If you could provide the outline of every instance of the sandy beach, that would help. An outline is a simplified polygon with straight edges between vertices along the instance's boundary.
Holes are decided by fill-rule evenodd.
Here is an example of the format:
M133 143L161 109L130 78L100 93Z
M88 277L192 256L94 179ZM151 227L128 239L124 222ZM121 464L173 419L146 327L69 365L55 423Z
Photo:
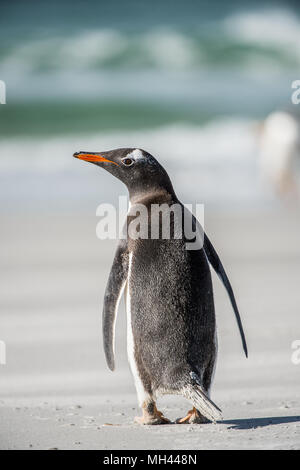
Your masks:
M120 306L117 329L116 371L112 374L106 366L102 349L101 328L102 300L116 241L100 241L95 237L96 217L86 212L70 215L46 215L36 214L3 216L1 233L0 338L7 345L7 364L0 366L0 449L300 449L300 366L292 363L292 342L300 338L299 322L300 228L299 213L288 208L226 213L212 212L206 208L206 228L226 267L237 297L249 345L249 359L244 358L233 313L223 288L214 275L219 347L219 353L212 398L223 410L223 420L216 424L192 425L139 426L132 421L138 413L135 391L126 356L126 324L123 301ZM179 397L165 397L159 401L159 406L169 418L174 419L184 415L190 404Z
M300 10L298 2L235 2L193 1L151 2L131 0L114 2L55 0L48 2L15 2L1 2L0 34L0 449L170 449L300 449L300 149ZM216 424L147 426L134 425L134 417L141 414L127 357L125 301L120 302L116 331L116 370L111 373L105 362L102 341L102 301L117 242L96 238L97 206L111 203L120 215L118 196L128 194L124 184L104 170L72 157L76 152L103 152L118 148L145 149L165 167L181 202L190 205L205 203L205 229L225 267L235 293L247 339L249 358L245 358L229 297L217 277L213 274L219 350L211 398L222 410L223 419ZM168 396L158 400L158 408L171 420L185 416L192 404L180 397ZM2 353L5 346L6 362Z

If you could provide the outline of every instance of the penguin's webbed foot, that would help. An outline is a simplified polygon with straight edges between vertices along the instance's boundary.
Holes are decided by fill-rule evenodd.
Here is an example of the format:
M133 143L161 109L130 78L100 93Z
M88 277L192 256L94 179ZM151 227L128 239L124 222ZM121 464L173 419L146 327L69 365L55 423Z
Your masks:
M145 418L144 416L140 417L135 417L134 420L137 423L143 425L156 425L167 424L171 424L171 421L164 417L165 416L159 417L153 416Z
M205 417L194 407L193 409L188 411L187 416L177 419L176 422L178 424L203 424L210 423L210 421Z
M154 402L150 402L152 403L144 403L142 407L143 411L143 416L141 417L135 417L134 421L139 424L144 425L152 425L171 424L171 421L167 419L167 418L163 416L163 413L158 410Z

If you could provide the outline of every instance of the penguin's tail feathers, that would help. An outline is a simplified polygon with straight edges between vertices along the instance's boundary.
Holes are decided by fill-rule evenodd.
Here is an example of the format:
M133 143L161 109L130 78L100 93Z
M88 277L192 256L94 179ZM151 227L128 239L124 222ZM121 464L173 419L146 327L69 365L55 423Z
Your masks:
M221 409L207 396L203 389L199 384L194 382L192 383L186 384L182 390L182 395L190 401L191 401L194 407L205 417L211 421L215 423L217 420L222 419Z

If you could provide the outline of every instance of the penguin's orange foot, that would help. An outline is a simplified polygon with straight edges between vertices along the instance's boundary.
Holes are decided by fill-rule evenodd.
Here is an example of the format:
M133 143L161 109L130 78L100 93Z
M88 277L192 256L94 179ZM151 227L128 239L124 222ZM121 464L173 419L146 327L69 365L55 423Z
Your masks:
M195 407L191 410L189 410L187 416L177 419L176 422L178 424L205 424L210 422L207 418L202 415L201 414Z
M145 404L145 402L142 407L143 409L143 416L141 417L135 417L134 421L139 424L144 425L152 425L171 424L171 421L164 417L162 412L158 411L155 403L150 402L152 403Z
M150 416L146 418L147 417L141 416L143 417L135 417L134 420L137 423L143 425L154 425L171 424L171 421L166 418L163 415L162 417Z

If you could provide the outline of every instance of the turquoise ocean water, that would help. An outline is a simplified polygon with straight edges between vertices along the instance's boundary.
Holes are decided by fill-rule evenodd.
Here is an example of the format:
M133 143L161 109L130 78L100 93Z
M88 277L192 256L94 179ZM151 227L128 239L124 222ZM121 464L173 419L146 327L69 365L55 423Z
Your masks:
M247 6L235 1L221 3L185 1L161 2L115 1L111 2L62 0L51 2L2 2L0 24L0 79L5 81L7 89L7 104L0 106L0 193L3 208L18 204L22 207L45 206L58 207L58 202L82 204L85 199L98 197L100 184L105 186L107 199L113 195L108 175L100 179L96 169L71 159L72 153L81 149L104 150L120 146L144 147L159 158L169 170L183 196L189 198L196 194L199 200L220 203L237 201L253 204L264 198L257 170L256 127L271 110L290 108L291 82L300 78L300 18L297 2L253 2Z

